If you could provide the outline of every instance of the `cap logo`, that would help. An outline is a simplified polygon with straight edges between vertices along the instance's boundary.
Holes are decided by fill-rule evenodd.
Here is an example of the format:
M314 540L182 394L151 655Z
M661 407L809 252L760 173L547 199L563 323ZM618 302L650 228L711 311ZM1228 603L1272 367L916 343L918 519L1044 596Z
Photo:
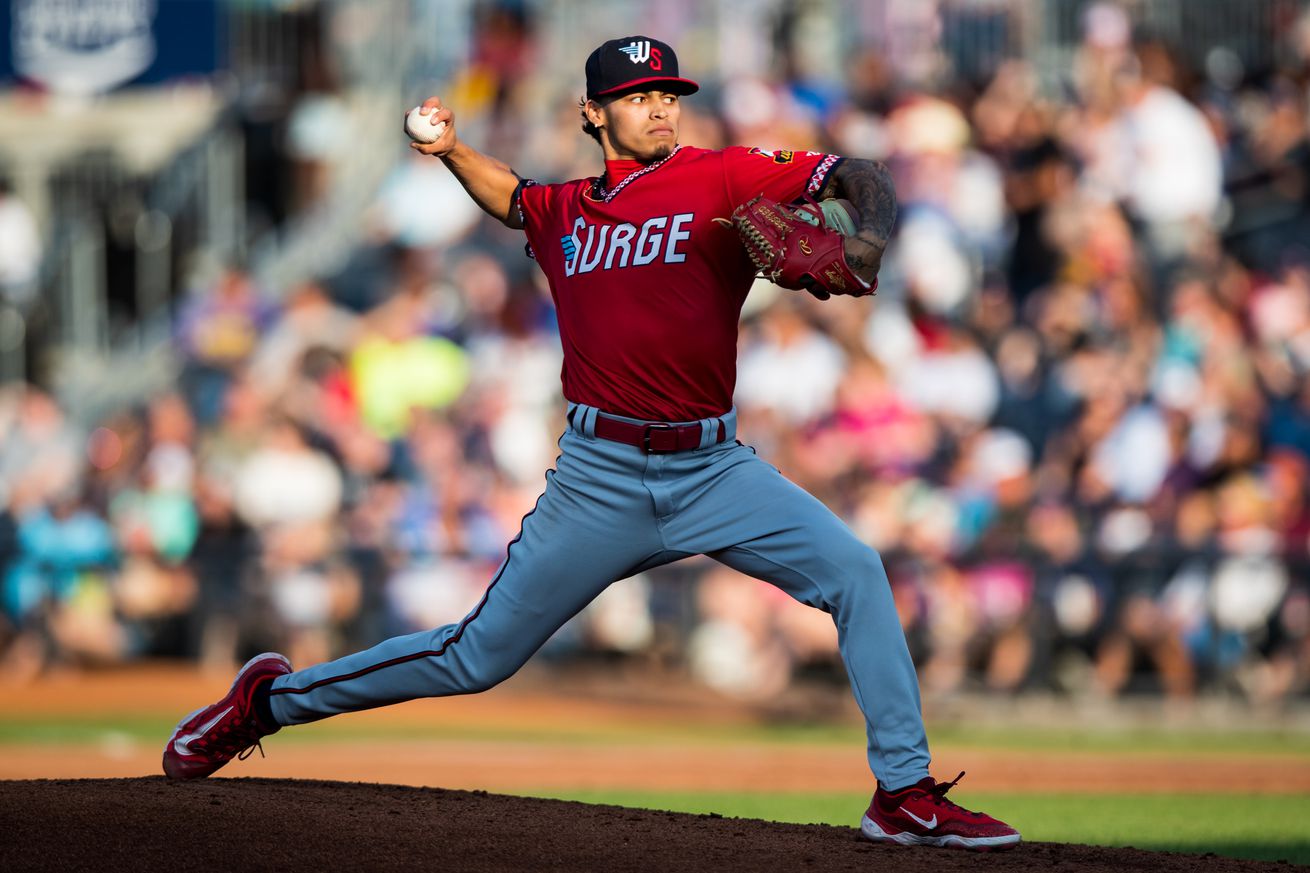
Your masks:
M651 45L649 41L634 41L627 46L619 50L628 55L633 64L649 62Z
M662 70L661 51L657 48L652 49L650 40L638 40L618 50L628 55L630 60L634 64L650 63L650 70L657 71Z

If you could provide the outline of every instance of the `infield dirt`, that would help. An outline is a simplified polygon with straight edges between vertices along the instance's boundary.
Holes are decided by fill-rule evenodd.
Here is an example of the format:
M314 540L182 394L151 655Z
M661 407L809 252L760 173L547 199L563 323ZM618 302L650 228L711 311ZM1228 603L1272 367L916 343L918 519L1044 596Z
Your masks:
M1006 853L984 854L878 845L862 840L855 829L820 825L795 825L428 788L340 782L228 778L176 784L160 776L126 779L0 781L0 871L370 870L544 871L893 871L1062 871L1068 873L1150 870L1162 873L1287 870L1286 865L1213 857L1051 843L1028 843Z
M0 747L0 873L27 870L450 870L711 871L1037 869L1068 873L1108 870L1200 871L1290 869L1282 864L1039 842L997 856L880 846L863 842L853 828L784 824L551 801L485 793L558 793L607 788L657 791L846 792L856 799L872 789L858 732L839 743L784 742L760 738L758 713L708 696L627 686L572 687L520 676L488 695L413 702L285 731L267 740L268 757L232 763L219 778L177 785L157 776L160 750L176 716L224 693L231 674L201 675L185 668L154 667L93 673L56 673L22 686L0 680L0 727L10 732ZM1246 791L1266 795L1310 792L1310 760L1302 750L1255 742L1226 752L959 746L935 742L935 758L946 776L966 767L968 791L1123 793ZM858 714L846 711L833 721L854 726Z

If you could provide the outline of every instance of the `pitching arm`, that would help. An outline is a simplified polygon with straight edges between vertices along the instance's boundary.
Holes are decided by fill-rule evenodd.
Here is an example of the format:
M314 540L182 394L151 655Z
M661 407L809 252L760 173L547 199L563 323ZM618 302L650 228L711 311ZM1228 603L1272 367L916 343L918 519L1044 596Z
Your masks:
M439 157L481 209L510 228L521 229L522 225L514 198L520 180L504 162L482 153L460 141L457 137L453 111L443 107L439 97L430 97L422 105L427 111L425 115L435 114L436 120L446 122L446 129L438 139L430 143L411 142L411 147L423 154Z

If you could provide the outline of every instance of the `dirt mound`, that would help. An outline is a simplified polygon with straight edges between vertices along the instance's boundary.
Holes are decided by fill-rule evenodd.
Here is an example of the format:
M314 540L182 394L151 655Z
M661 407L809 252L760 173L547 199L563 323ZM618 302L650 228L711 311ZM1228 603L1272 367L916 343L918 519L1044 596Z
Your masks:
M130 779L0 781L0 870L184 871L189 870L323 870L327 869L505 871L666 871L688 869L723 871L896 869L903 872L964 870L1161 871L1247 871L1289 869L1282 865L1219 858L1062 844L1028 843L1010 852L987 855L932 849L911 849L867 843L855 829L816 825L795 825L448 790L358 783L224 778L182 784L151 777Z

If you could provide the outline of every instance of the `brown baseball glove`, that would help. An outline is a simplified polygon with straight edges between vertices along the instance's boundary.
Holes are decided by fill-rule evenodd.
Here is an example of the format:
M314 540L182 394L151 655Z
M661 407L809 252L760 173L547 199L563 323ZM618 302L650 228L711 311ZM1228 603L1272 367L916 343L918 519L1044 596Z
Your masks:
M864 296L875 293L877 282L867 287L851 270L845 259L843 235L815 201L809 200L801 206L784 206L761 195L740 206L733 212L730 223L737 230L752 261L763 276L785 288L803 290L822 300L834 295Z

